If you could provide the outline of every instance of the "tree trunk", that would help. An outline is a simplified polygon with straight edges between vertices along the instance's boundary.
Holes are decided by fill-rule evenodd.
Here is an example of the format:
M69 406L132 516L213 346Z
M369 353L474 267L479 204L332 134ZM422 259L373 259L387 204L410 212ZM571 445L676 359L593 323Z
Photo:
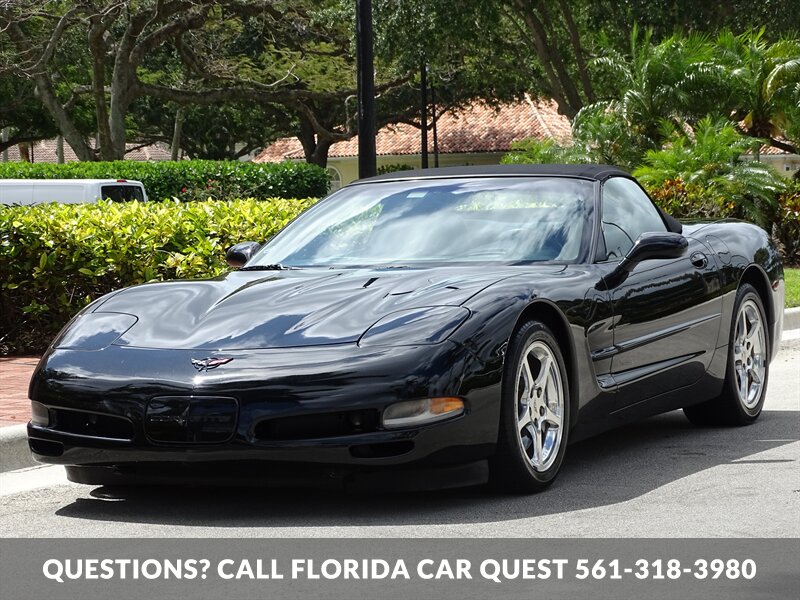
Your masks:
M548 56L555 69L560 82L570 104L570 108L576 114L583 105L583 103L572 76L567 69L560 52L555 46L547 41L547 31L554 32L554 27L548 11L547 4L548 0L538 2L539 8L543 25L537 33L542 36L544 43L548 50Z
M309 162L316 148L316 134L311 123L306 117L301 114L299 117L299 121L300 129L297 136L302 145L306 161Z
M327 165L328 152L334 141L320 138L309 119L304 115L300 113L299 118L300 128L297 137L303 147L304 155L306 162L318 165L324 169Z
M60 134L57 138L56 150L57 160L57 164L65 164L64 149L64 138Z
M106 50L103 35L106 30L98 16L93 19L88 36L88 42L92 64L92 91L95 107L95 114L97 129L97 147L101 160L115 160L112 142L106 96L106 67L105 56Z
M332 145L332 142L328 140L318 140L315 148L313 152L310 156L305 156L308 163L317 165L323 168L327 168L327 162L329 150Z
M38 75L33 78L42 103L50 114L64 138L73 150L80 161L96 161L96 156L79 131L57 97L49 79L43 75Z
M583 50L580 39L580 34L573 18L569 3L565 0L558 0L559 5L567 27L574 52L575 52L579 75L585 96L586 96L588 103L595 103L595 98Z
M125 121L130 105L137 95L135 91L137 82L135 68L118 52L115 61L111 85L111 102L109 120L111 144L112 150L109 154L113 156L113 160L124 160L126 152L127 133Z
M579 107L572 107L572 101L568 95L560 78L557 74L553 64L552 51L547 43L544 27L538 17L534 14L532 6L525 0L513 0L512 4L517 14L522 20L532 40L533 48L545 73L550 89L550 94L559 106L559 111L571 119L576 115Z

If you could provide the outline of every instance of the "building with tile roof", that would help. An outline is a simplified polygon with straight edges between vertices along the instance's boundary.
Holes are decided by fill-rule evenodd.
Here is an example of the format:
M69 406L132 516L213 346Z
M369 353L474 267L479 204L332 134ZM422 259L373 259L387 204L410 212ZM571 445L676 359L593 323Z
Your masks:
M760 148L758 158L759 161L770 166L781 175L788 178L795 176L800 170L800 155L788 152L780 148L765 145ZM745 160L755 160L755 155L751 150L741 157Z
M172 159L170 149L166 144L157 143L143 147L136 144L127 144L128 151L125 156L125 160L144 161L163 161ZM58 163L58 140L51 140L43 140L33 143L29 148L29 161L36 163ZM0 159L4 162L23 160L19 146L12 146L0 154ZM64 162L75 162L79 160L68 143L64 143L63 147L64 157Z
M503 155L511 149L512 143L527 138L552 139L561 144L568 144L571 139L570 121L558 112L556 103L549 100L536 101L527 99L494 107L479 103L443 114L437 120L439 166L454 166L498 164ZM420 129L408 124L398 124L382 127L375 136L379 167L400 164L416 168L420 167ZM328 157L328 166L335 187L346 184L358 178L358 138L354 138L331 145ZM304 153L298 138L282 138L270 145L255 158L255 162L280 162L286 160L304 160ZM434 166L433 134L428 132L429 164Z

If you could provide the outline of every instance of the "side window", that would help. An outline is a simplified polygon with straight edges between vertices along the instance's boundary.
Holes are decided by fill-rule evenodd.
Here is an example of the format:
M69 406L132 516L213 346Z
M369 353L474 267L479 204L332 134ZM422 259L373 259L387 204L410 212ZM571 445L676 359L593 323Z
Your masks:
M624 257L641 234L647 232L665 232L666 227L656 208L648 197L635 182L623 177L614 177L604 183L602 193L602 228L607 254L607 260L619 260Z
M113 185L101 187L102 199L109 199L115 202L121 202L137 200L143 203L144 199L141 188L134 186Z

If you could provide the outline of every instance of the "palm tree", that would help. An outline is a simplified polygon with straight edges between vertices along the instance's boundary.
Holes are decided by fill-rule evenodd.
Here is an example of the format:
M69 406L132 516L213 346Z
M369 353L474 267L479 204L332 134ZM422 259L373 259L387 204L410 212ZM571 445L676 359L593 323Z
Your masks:
M676 34L656 44L652 43L652 29L640 34L638 27L634 26L630 39L629 55L624 55L611 48L606 48L604 55L594 60L593 65L604 73L615 89L611 95L613 99L607 102L607 109L617 113L625 119L633 132L650 140L652 148L660 147L665 138L665 119L680 128L689 114L693 91L706 84L709 79L707 71L696 66L708 64L713 55L713 48L706 36L694 33L686 36Z
M786 39L770 44L763 39L764 29L736 36L729 32L723 32L716 39L715 61L725 69L725 85L730 91L730 117L738 123L742 131L749 136L764 139L771 145L792 153L798 153L798 148L784 139L798 114L800 103L800 40Z

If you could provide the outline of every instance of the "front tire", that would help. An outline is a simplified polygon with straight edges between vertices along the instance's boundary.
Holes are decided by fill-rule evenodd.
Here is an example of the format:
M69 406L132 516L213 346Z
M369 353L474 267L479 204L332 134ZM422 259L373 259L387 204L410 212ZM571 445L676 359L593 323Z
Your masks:
M569 406L569 388L564 360L557 341L545 323L533 320L526 323L516 332L510 341L503 373L501 414L497 450L491 469L492 480L503 490L520 493L540 492L552 484L560 469L566 449L570 421Z
M726 374L722 392L718 397L706 402L683 408L684 412L692 424L700 426L741 426L753 423L761 413L766 393L769 370L769 343L768 326L762 301L756 290L749 284L743 284L737 293L730 333Z

